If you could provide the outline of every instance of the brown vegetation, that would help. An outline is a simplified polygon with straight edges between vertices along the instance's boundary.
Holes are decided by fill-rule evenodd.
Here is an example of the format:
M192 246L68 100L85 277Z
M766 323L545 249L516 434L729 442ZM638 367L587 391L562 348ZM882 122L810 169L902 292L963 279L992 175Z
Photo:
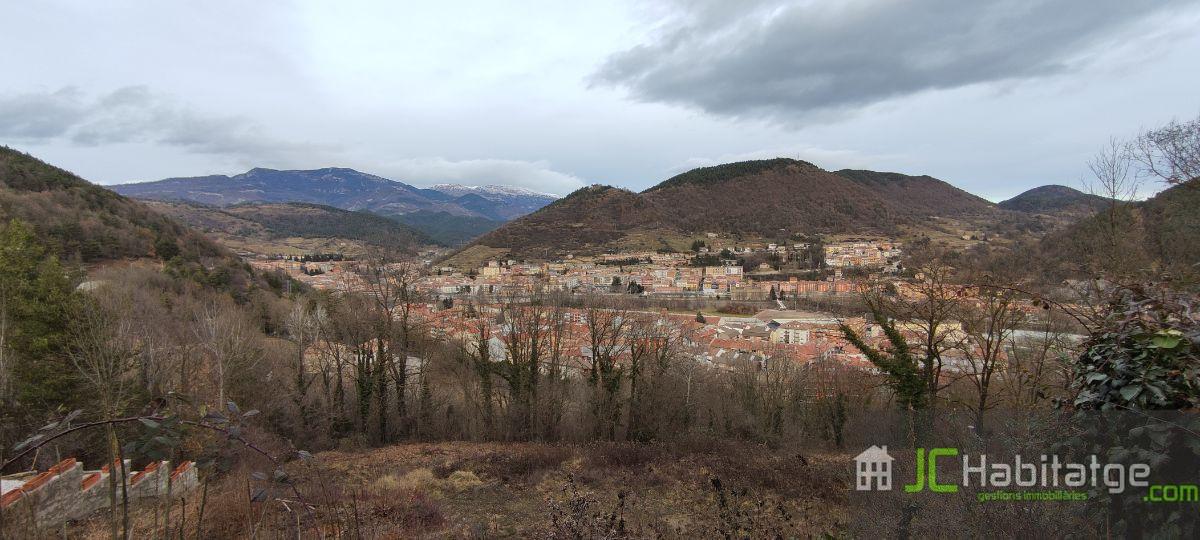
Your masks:
M220 208L191 203L144 201L147 206L240 251L269 255L298 251L310 253L342 253L352 256L360 256L372 251L385 250L396 255L413 253L420 245L433 243L422 233L391 219L364 212L354 212L316 204L288 203L243 204Z
M189 535L197 531L204 537L287 536L295 533L296 512L301 514L306 529L359 537L541 537L682 538L760 535L779 530L785 537L842 535L848 526L847 476L849 455L799 453L795 450L698 439L673 444L638 445L619 443L552 445L533 443L472 443L406 444L359 452L325 452L309 462L297 462L286 468L315 512L310 518L294 503L290 511L275 500L248 503L256 487L233 475L208 487L209 507L203 527L196 528L199 500L192 495L183 514L194 520L183 525ZM152 515L144 509L133 515L132 530L137 538L154 533ZM82 537L104 538L108 531L95 521L71 532Z
M668 237L713 232L732 234L738 237L786 239L795 234L893 234L899 228L908 228L913 235L929 228L934 216L962 221L975 230L1022 231L1039 227L1030 216L1000 209L995 205L932 177L845 170L831 173L803 161L776 159L706 167L683 173L639 194L607 186L586 187L534 213L509 223L477 240L474 244L509 250L516 258L543 258L567 253L596 253L619 244L625 237L638 234Z

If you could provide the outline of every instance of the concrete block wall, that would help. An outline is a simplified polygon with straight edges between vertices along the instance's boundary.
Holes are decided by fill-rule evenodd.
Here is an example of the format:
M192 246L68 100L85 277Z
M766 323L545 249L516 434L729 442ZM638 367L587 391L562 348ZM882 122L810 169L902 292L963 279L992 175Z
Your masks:
M114 472L107 465L98 470L84 470L82 464L69 457L42 473L5 476L4 480L22 484L0 496L0 513L5 520L30 520L40 527L52 527L67 521L83 519L95 512L109 506L109 476ZM124 462L126 473L125 490L130 501L171 496L180 496L197 487L198 478L194 462L187 461L172 469L168 461L153 462L140 471L132 471L128 459ZM118 501L121 496L118 490Z

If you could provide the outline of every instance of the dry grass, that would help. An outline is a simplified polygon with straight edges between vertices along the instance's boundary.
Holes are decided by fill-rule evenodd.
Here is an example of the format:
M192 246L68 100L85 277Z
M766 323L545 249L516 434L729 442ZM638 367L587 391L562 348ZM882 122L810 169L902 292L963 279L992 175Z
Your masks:
M276 490L266 502L248 504L248 493L255 489L243 475L230 475L212 486L203 537L212 538L246 537L256 532L265 537L294 536L297 519L305 531L323 530L328 537L404 538L448 537L483 538L505 537L684 538L723 536L726 532L739 537L805 537L843 534L848 522L849 457L812 455L742 444L704 440L691 440L668 444L597 443L577 446L524 443L466 443L408 444L355 452L326 452L311 462L295 462L286 467L306 501L314 506L311 516L301 511L288 490ZM150 536L150 518L139 509L137 537ZM105 532L103 520L95 520L82 530L100 538ZM195 496L189 514L189 536L195 529Z
M497 248L480 245L473 245L467 247L451 256L441 263L448 266L452 266L465 272L476 269L484 265L487 261L501 257L506 254L508 250L503 248Z

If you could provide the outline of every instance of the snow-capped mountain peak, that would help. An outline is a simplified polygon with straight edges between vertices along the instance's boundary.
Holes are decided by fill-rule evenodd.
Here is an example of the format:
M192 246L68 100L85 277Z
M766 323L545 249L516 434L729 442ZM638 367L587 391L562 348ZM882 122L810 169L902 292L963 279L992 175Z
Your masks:
M509 196L559 198L557 195L537 191L522 187L502 185L473 185L451 184L437 184L429 188L440 192L455 196L460 196L468 194L474 194L482 196Z

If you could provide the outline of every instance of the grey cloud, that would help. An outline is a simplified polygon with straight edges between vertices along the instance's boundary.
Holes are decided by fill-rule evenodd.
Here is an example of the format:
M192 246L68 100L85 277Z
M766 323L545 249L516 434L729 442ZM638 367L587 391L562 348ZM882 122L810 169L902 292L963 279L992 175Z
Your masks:
M1086 2L1043 0L1003 0L992 2L949 0L880 1L819 4L774 0L752 2L687 2L676 5L677 14L653 41L613 55L592 75L592 83L628 88L635 99L687 105L720 115L772 118L787 123L932 89L946 89L981 83L1028 79L1070 71L1079 65L1083 56L1098 45L1116 42L1133 24L1192 1L1131 2L1126 0L1097 0Z
M380 163L376 160L352 158L340 147L309 145L278 140L266 133L260 126L241 117L201 114L143 86L127 86L94 98L73 87L50 92L0 96L0 140L37 143L63 142L80 147L94 147L125 143L149 143L180 148L192 153L225 156L247 166L296 167L314 167L346 164L347 160L360 165L364 170L379 170L395 178L426 184L446 182L474 184L505 184L564 194L583 186L586 182L572 175L555 170L548 162L501 159L452 160L441 158L394 159Z
M33 140L53 138L64 135L79 120L83 108L78 90L71 86L51 93L29 93L0 98L0 135L22 140Z
M391 177L426 185L441 183L456 183L474 185L494 184L515 186L562 195L566 194L586 185L585 181L573 175L555 170L548 162L499 159L484 159L450 160L442 158L416 158L397 160L381 164L379 169Z
M263 133L261 128L244 118L233 116L205 115L184 106L143 86L127 86L94 98L74 87L66 87L53 92L27 93L0 97L0 137L23 142L43 143L61 140L80 146L97 146L121 143L155 143L178 147L193 153L224 155L257 162L286 161L296 156L301 156L317 148L313 146L282 141Z

